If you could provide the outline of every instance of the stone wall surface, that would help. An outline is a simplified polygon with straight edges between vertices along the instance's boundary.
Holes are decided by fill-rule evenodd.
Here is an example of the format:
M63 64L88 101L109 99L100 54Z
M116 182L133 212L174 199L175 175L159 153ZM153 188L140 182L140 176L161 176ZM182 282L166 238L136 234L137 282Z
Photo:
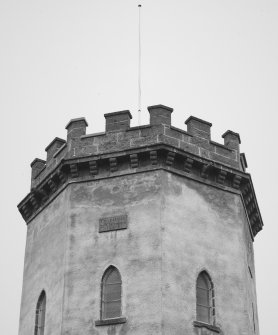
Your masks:
M46 164L41 166L34 166L35 171L32 178L32 186L38 185L54 168L60 164L61 160L77 157L95 156L129 149L157 144L168 144L194 155L215 161L233 168L241 170L239 145L240 139L238 134L230 131L223 134L224 144L212 141L210 131L211 124L206 121L190 116L186 122L188 131L171 126L171 114L173 110L167 106L159 105L148 107L150 114L150 124L137 127L130 127L130 120L132 117L129 111L125 111L105 114L106 120L106 131L102 133L90 134L86 134L87 121L84 118L72 119L66 127L67 131L67 141L63 144L62 139L54 139L47 148L47 157ZM56 148L55 152L52 151Z
M163 193L162 198L163 210L161 226L163 232L162 247L162 269L163 321L163 334L175 335L186 334L190 335L199 334L200 329L192 326L196 318L196 280L201 270L206 270L214 283L216 312L215 324L220 328L223 334L232 335L249 335L254 334L254 328L252 312L252 302L255 310L255 322L256 334L259 334L256 310L256 299L253 252L251 239L246 215L241 196L174 175L163 172ZM252 269L253 278L251 278L248 266ZM204 334L216 334L206 330Z
M67 125L67 141L55 137L46 148L47 156L46 161L35 158L31 164L32 171L31 178L31 190L22 201L17 205L27 225L68 183L93 179L99 179L107 177L118 172L125 173L141 172L156 166L173 169L180 173L191 174L192 178L200 178L210 183L214 183L240 190L243 196L253 237L262 229L263 223L251 178L245 171L247 164L245 155L240 153L240 135L228 129L223 135L224 145L211 140L211 123L192 116L186 119L187 131L171 126L171 118L172 108L161 105L149 106L150 124L137 127L130 127L131 114L128 110L105 114L106 123L105 132L93 134L86 134L87 121L83 118L72 119Z
M161 257L160 208L161 186L160 173L136 175L80 184L71 184L70 189L70 207L69 244L65 291L64 323L63 334L78 335L81 328L83 335L125 334L146 335L161 334ZM95 326L95 321L100 320L101 279L105 270L111 265L116 266L122 275L122 315L127 318L127 322L121 325ZM99 218L116 216L122 214L128 215L128 229L99 233Z
M254 335L253 326L252 303L255 309L256 334L259 335L256 311L256 299L252 241L246 215L241 196L236 190L222 189L159 169L152 171L95 180L71 183L28 224L20 328L19 335L31 335L34 331L35 309L41 290L45 289L47 298L45 335L163 335L215 335L210 330L193 327L196 316L196 292L195 285L198 274L201 270L207 270L214 282L216 307L216 324L221 330L223 335ZM100 319L101 279L103 274L110 265L117 266L122 278L122 316L128 319L123 324L99 326L94 323ZM99 219L127 214L129 228L99 233Z
M67 230L67 219L68 193L66 189L38 216L27 226L27 234L23 282L20 317L19 335L27 335L34 334L35 316L37 302L41 292L45 289L46 295L46 331L45 335L61 335L64 286L64 265L66 258Z
M67 141L56 137L46 148L47 156L46 161L36 158L32 163L31 191L17 206L27 224L27 233L19 335L29 335L34 333L36 304L43 289L46 293L46 325L44 335L140 335L259 335L257 312L253 247L253 239L262 228L263 224L250 175L245 172L247 164L244 154L240 154L240 135L228 129L223 135L224 145L211 140L211 123L192 116L186 119L187 131L171 126L171 114L174 109L161 105L148 107L150 114L150 125L130 127L132 116L128 110L105 114L106 124L104 133L86 134L87 121L83 118L71 119L67 126ZM122 277L122 317L117 324L101 320L101 279L106 269L111 265L117 267ZM196 280L201 270L206 270L214 283L216 320L209 326L196 322ZM119 230L99 231L100 223L120 216L127 218L127 227Z

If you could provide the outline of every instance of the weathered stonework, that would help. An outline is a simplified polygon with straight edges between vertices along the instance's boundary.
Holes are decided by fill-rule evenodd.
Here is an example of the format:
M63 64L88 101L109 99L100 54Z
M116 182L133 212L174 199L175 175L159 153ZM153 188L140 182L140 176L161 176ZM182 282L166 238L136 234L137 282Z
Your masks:
M250 175L244 172L239 158L240 154L239 150L240 138L238 134L228 130L223 134L225 145L218 144L210 140L210 130L211 124L191 116L186 122L188 126L188 132L172 127L170 121L171 109L161 105L150 107L151 117L151 124L147 126L136 127L130 128L131 114L127 111L106 114L106 119L108 123L106 127L107 133L85 135L87 123L83 118L73 120L66 126L69 132L67 144L57 138L47 147L48 151L55 143L59 143L56 152L49 154L45 166L42 160L36 159L36 166L33 162L32 169L36 169L32 176L32 192L19 205L19 209L26 221L32 218L45 201L38 195L42 192L51 197L58 187L65 183L65 180L76 179L79 175L79 169L83 170L82 179L89 179L93 176L101 178L108 176L107 172L114 173L118 170L122 172L130 173L130 167L145 171L152 166L159 165L160 169L171 167L178 173L185 171L195 177L200 177L216 184L239 189L241 190L245 200L253 196L246 205L249 209L248 214L254 236L263 226ZM34 205L31 200L36 195L38 206ZM130 166L124 163L128 160L128 155L130 160ZM150 159L149 165L145 158L149 155ZM157 120L166 122L159 124ZM52 178L56 177L56 183Z
M240 139L239 134L229 131L223 134L224 145L211 141L210 123L194 117L187 118L187 132L171 126L171 108L161 105L149 107L150 125L130 128L131 113L127 111L106 114L106 133L86 135L87 121L83 118L71 120L67 126L68 134L66 142L57 138L47 147L47 161L35 159L32 164L31 192L22 200L18 207L27 224L27 238L19 335L28 335L34 332L35 306L40 293L44 288L47 298L45 335L93 335L134 335L179 335L183 334L194 335L252 335L254 326L259 335L256 308L255 274L252 243L255 235L261 230L263 225L250 174L245 172L246 162L239 149ZM114 320L100 320L100 284L103 273L109 265L117 266L122 276L123 285L122 302L122 317ZM196 280L198 273L205 269L211 276L215 286L216 322L212 325L202 324L196 320ZM255 320L252 315L252 305L255 306Z

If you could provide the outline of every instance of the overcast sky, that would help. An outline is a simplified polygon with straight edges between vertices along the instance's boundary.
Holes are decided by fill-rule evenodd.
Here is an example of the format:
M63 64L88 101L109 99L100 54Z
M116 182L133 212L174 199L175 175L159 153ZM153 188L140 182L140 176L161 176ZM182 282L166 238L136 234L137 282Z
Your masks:
M0 220L1 224L0 245L0 334L17 335L21 294L26 228L16 206L30 190L30 162L36 157L45 159L45 148L56 136L65 138L66 134L64 127L71 118L85 116L89 124L88 133L104 131L104 113L129 109L133 116L132 125L137 126L138 1L128 0L0 0L0 87L1 139L2 155L0 169L2 186ZM146 106L162 103L175 109L172 117L174 126L185 129L184 122L188 116L193 115L213 123L212 139L223 144L221 136L227 129L239 132L242 140L241 151L245 152L265 226L255 239L256 274L259 317L261 335L273 334L277 328L278 274L277 264L278 246L277 240L278 228L276 208L277 176L277 160L278 60L278 0L260 0L148 0L142 2L142 125L149 122Z

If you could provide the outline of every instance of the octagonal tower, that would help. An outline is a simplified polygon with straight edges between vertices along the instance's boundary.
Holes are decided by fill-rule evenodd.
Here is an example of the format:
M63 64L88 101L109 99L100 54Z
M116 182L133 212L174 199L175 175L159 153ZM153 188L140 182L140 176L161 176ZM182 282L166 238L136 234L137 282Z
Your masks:
M245 171L247 166L245 155L240 153L240 135L229 130L223 134L224 144L213 142L210 133L211 123L192 116L186 120L187 130L178 129L171 125L172 108L161 105L148 107L150 115L150 125L130 127L131 113L126 111L105 114L106 124L104 133L86 134L87 121L83 118L73 119L67 124L67 140L56 138L46 147L47 161L36 158L32 163L31 191L17 206L27 224L27 236L20 320L19 335L127 335L213 335L217 334L236 335L259 334L257 312L253 243L255 235L261 230L263 225L250 175Z

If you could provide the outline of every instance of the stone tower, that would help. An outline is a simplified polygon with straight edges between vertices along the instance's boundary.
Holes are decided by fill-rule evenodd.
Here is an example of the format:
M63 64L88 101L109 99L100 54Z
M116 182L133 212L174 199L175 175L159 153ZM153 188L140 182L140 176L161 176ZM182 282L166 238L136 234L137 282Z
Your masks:
M247 165L245 155L240 152L240 135L229 130L223 134L224 144L213 142L210 133L211 123L192 116L186 120L187 130L178 129L171 125L172 108L161 105L148 107L151 124L137 127L130 127L131 113L126 111L105 114L106 124L105 133L86 134L87 121L83 118L73 119L67 125L67 140L56 138L46 147L47 157L46 161L36 158L31 164L32 172L31 191L17 206L27 224L27 235L19 335L163 335L248 335L259 334L257 311L253 243L255 235L261 230L263 225L250 174L245 172Z

